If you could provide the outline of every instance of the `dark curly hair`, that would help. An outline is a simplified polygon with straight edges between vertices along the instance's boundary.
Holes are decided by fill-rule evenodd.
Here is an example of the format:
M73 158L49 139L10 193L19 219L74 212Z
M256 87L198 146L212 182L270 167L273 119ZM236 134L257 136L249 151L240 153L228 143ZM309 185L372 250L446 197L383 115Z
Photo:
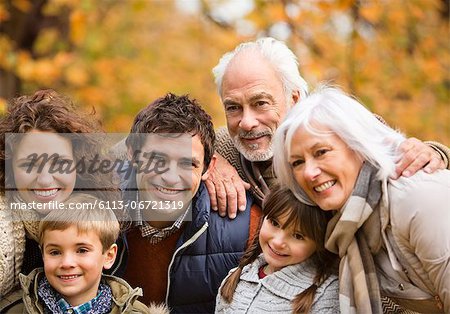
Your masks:
M179 96L169 93L163 97L157 99L139 112L135 118L129 134L126 140L126 146L134 151L140 150L145 141L145 136L136 136L136 134L155 133L176 133L183 134L190 133L192 136L199 135L204 148L204 162L205 170L208 166L214 153L215 135L214 128L210 116L204 111L196 100L191 98L187 95Z
M20 141L21 136L5 136L9 133L18 134L24 134L34 130L53 132L57 133L71 141L74 155L76 161L81 159L90 160L99 154L103 158L108 159L102 155L100 150L101 144L98 136L86 136L86 134L100 132L99 123L93 118L93 114L85 115L78 112L72 102L67 98L52 90L38 90L33 95L21 96L13 99L9 102L7 113L0 120L0 192L3 196L7 187L15 187L14 178L12 170L12 158L16 144ZM111 193L105 193L116 190L112 183L112 173L90 173L86 170L81 174L77 169L77 178L74 190L79 190L85 187L89 187L92 193L102 199L111 199Z

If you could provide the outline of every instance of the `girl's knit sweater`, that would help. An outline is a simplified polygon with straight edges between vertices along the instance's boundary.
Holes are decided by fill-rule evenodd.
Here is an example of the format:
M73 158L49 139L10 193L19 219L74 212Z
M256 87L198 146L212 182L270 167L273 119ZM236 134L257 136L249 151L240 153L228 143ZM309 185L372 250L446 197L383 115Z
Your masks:
M308 260L298 264L287 266L261 279L259 278L258 273L260 267L266 264L262 253L252 264L246 265L243 269L239 282L233 296L232 302L228 304L221 298L220 291L217 297L216 308L216 313L292 313L292 307L291 301L300 293L312 285L315 274L315 269L312 263ZM336 275L332 275L318 288L314 299L312 308L310 313L339 313L339 306L338 279ZM235 270L233 269L230 274Z

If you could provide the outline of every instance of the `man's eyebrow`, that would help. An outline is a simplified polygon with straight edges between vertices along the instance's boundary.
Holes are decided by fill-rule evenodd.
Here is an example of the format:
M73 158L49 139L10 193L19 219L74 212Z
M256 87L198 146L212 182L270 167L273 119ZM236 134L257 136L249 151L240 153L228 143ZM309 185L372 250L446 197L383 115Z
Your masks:
M239 103L233 100L229 99L225 99L223 102L223 105L226 106L236 105L240 105Z
M272 95L265 92L261 92L261 93L256 94L250 97L250 102L254 102L258 100L264 99L268 99L272 102L274 102L274 99Z
M168 154L165 153L160 151L153 150L149 152L146 152L151 155L149 156L156 157L168 157Z
M184 157L180 159L183 161L188 161L193 163L197 165L199 165L201 162L198 158L194 157Z
M198 165L202 162L200 160L195 157L192 157L191 159L194 164Z

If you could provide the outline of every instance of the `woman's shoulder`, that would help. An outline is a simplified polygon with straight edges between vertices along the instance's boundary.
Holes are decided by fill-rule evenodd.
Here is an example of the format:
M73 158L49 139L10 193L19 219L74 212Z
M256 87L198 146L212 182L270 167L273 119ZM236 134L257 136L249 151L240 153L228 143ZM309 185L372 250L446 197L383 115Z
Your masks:
M409 243L408 245L421 248L421 256L426 256L430 260L438 259L444 256L448 256L447 248L450 243L450 212L449 208L450 186L450 171L446 170L441 170L432 174L428 174L420 171L410 178L400 178L397 180L390 180L388 185L389 211L390 223L393 234L398 243ZM443 239L434 245L429 244L436 239Z
M403 208L409 211L413 207L419 210L421 208L437 205L439 207L444 207L443 205L447 202L450 194L450 170L440 170L432 174L425 173L423 170L410 177L401 177L397 180L389 179L387 189L389 200L389 207L395 207L397 212Z
M418 171L417 173L410 177L405 177L403 176L397 179L389 179L388 183L388 191L392 193L399 193L403 192L404 194L414 192L416 191L419 192L430 187L438 187L450 189L450 170L444 169L443 170L439 170L431 174L426 173L422 170Z
M425 207L434 206L443 207L448 202L448 198L450 194L450 170L439 170L431 174L426 173L422 170L410 177L401 177L396 180L389 179L387 186L387 190L389 201L389 207L399 211L403 208L408 211L414 208L419 209Z

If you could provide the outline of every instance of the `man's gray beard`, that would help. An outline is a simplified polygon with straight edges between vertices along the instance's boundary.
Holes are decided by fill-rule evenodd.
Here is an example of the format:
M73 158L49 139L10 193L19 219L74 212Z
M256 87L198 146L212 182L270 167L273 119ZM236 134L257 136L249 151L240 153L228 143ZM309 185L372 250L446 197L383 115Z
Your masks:
M270 141L269 146L269 147L266 151L262 152L257 150L253 150L246 147L240 140L239 136L237 134L233 139L234 144L236 148L245 158L246 159L252 162L265 161L270 160L273 156L273 148L272 141Z

